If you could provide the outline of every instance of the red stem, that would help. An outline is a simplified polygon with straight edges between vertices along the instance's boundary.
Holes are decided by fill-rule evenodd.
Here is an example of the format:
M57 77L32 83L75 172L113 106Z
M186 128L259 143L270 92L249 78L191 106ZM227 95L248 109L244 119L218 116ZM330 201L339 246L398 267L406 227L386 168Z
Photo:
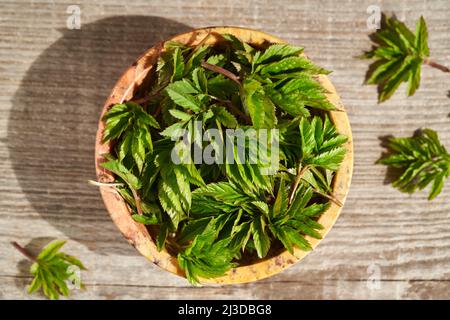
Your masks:
M432 67L440 70L447 73L450 73L450 68L447 67L441 64L435 62L428 59L424 59L424 63Z
M205 69L208 69L214 72L216 72L221 74L225 76L231 80L235 82L240 86L241 84L239 80L239 77L234 74L231 72L223 68L216 65L210 64L204 61L202 61L201 64Z
M35 257L27 250L23 247L18 244L18 243L14 241L10 243L21 253L27 258L32 261L35 262L37 262L36 257Z

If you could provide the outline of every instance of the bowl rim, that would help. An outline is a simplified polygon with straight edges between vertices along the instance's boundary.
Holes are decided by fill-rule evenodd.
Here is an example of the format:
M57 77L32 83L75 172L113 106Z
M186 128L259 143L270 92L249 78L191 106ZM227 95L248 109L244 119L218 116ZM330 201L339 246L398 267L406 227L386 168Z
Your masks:
M143 80L154 68L156 61L163 49L164 41L179 41L189 45L194 45L205 39L208 34L222 34L229 33L244 41L254 44L261 44L265 42L276 43L287 43L279 38L261 31L240 27L215 26L202 28L179 34L159 43L147 50L122 74L112 90L104 105L99 120L95 148L95 163L97 179L101 182L111 182L115 180L113 174L101 167L101 163L105 161L103 154L108 153L111 147L111 143L103 143L102 139L104 128L103 116L113 104L122 102L132 98L135 89L141 85ZM113 221L126 239L146 258L165 270L185 278L185 274L178 265L176 257L172 256L165 250L159 252L145 226L132 220L128 207L123 199L113 188L106 186L100 186L100 192L106 208ZM303 259L311 251L305 251L295 248L292 255L286 250L270 258L264 259L250 265L239 266L228 271L224 276L208 279L201 279L201 283L233 284L251 282L272 276L282 271ZM328 113L332 121L336 125L338 132L347 136L348 140L345 145L347 152L339 170L335 174L333 185L334 196L344 205L350 187L353 170L353 141L351 129L347 113L342 111L332 111ZM331 202L330 208L317 220L325 227L320 232L322 239L317 239L306 236L313 249L320 243L334 225L343 207ZM343 105L332 83L326 75L319 75L318 80L328 91L326 95L330 102L341 110L345 110ZM205 43L212 44L218 40L208 36Z

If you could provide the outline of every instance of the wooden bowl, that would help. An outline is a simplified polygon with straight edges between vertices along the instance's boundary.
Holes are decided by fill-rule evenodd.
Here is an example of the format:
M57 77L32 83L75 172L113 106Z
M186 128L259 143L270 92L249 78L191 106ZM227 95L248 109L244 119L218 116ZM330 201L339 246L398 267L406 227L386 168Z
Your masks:
M114 104L131 99L142 83L152 76L157 59L163 47L163 43L159 43L148 50L129 67L120 78L105 103L99 123L96 139L95 157L96 173L99 182L111 182L115 180L112 174L99 165L105 160L102 154L109 153L111 145L102 143L102 138L105 124L101 119L107 110ZM100 191L105 205L113 221L127 240L144 256L158 266L168 271L183 277L184 273L178 265L176 257L172 256L165 250L159 252L146 227L132 219L127 205L117 192L107 186L101 186ZM222 277L210 279L201 279L205 283L231 284L251 282L271 276L278 273L304 258L309 253L296 248L294 254L284 251L278 255L258 262L251 265L240 266L231 270ZM212 33L207 39L206 44L214 44L220 39L217 34L231 34L243 41L257 45L265 43L284 43L281 39L260 31L235 27L212 27L195 30L175 36L170 39L194 46L204 39L207 34ZM329 112L331 119L340 133L346 135L349 139L345 146L347 153L341 167L336 173L333 183L333 191L336 198L343 204L346 198L351 182L353 163L353 151L352 134L347 114L341 111ZM323 237L328 233L337 219L342 208L332 202L330 208L320 217L319 222L325 227L320 232ZM319 81L329 91L328 98L339 109L344 109L340 99L328 77L320 74ZM306 236L313 248L317 246L320 240Z

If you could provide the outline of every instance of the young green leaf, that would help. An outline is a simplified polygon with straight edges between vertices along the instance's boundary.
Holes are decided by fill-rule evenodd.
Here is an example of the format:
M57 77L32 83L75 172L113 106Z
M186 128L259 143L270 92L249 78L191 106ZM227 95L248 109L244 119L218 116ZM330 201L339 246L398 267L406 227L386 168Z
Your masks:
M72 256L66 254L59 251L66 242L61 240L55 240L42 249L38 256L34 257L30 252L15 242L12 243L15 248L33 262L30 268L30 272L34 277L28 288L28 293L32 294L41 288L45 296L52 300L57 300L61 295L68 297L70 293L68 283L75 285L80 289L84 287L79 276L79 270L87 270L79 260Z
M174 69L173 73L171 81L175 81L180 80L180 79L183 75L184 69L185 68L184 59L180 47L176 47L174 52L173 55L173 61Z
M243 84L241 94L242 102L245 108L250 116L252 120L253 125L256 129L265 128L272 128L276 125L277 121L275 113L275 107L271 100L267 97L260 82L254 79L246 79Z
M121 178L132 188L136 190L140 189L142 185L142 184L138 177L137 177L129 170L122 164L118 161L113 159L109 161L102 163L101 166L106 169L112 172Z
M441 191L445 180L450 174L450 156L446 149L441 143L436 132L430 129L424 129L416 133L413 137L405 138L390 138L387 145L390 150L389 154L378 161L378 163L394 167L401 171L401 175L393 182L393 186L403 192L412 193L418 189L422 190L431 183L431 187L428 200L433 200Z
M367 72L366 83L378 85L378 90L379 94L378 99L381 102L388 100L395 92L402 82L408 82L408 87L407 92L408 96L412 96L419 87L420 83L421 66L424 63L441 70L445 72L450 72L450 69L429 60L428 33L426 23L422 16L416 24L416 30L414 34L403 22L396 19L395 16L388 18L383 14L381 28L371 36L374 45L371 50L365 53L363 57L375 60Z
M193 95L199 92L197 90L188 79L184 79L173 83L167 86L165 90L174 103L188 110L192 110L194 112L199 112L201 108L201 104L197 97Z
M235 116L228 112L228 111L225 107L214 105L216 106L212 106L211 110L212 110L217 120L226 127L235 129L238 125L237 118L236 120Z
M262 215L260 217L253 220L251 227L253 239L257 251L258 257L263 258L266 256L270 248L270 239L267 234L266 229L266 224L264 219Z
M263 54L257 59L256 58L255 64L263 64L275 61L278 61L291 56L296 56L303 52L303 48L286 44L273 44L265 50Z
M220 276L233 267L235 265L231 262L234 255L233 251L228 246L230 239L217 240L221 227L217 224L218 218L211 219L211 220L203 231L195 237L191 244L185 251L178 254L178 260L179 264L186 274L188 280L193 284L199 284L199 277L208 278Z

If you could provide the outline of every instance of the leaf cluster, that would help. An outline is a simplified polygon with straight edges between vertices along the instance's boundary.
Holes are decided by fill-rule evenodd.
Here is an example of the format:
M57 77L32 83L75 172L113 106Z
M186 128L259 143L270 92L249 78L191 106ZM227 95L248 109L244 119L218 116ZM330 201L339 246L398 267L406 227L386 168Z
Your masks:
M387 146L391 152L377 162L400 170L401 175L391 184L403 192L412 193L417 190L421 190L431 184L428 200L431 200L438 196L442 189L446 178L450 175L450 156L439 140L437 133L433 130L429 129L422 129L416 133L413 137L401 138L389 138Z
M346 137L340 135L326 113L336 108L327 100L327 93L318 80L321 74L329 73L301 55L304 48L283 44L272 44L262 48L243 42L231 35L223 35L223 41L217 46L199 45L192 47L176 42L167 42L156 66L155 80L147 90L149 98L142 106L130 101L112 106L103 118L106 124L103 141L112 143L112 150L102 166L116 175L117 190L129 206L134 220L140 223L156 226L159 231L155 239L159 250L165 248L177 258L190 283L198 283L203 278L217 277L243 262L267 257L283 247L293 253L295 247L305 250L312 249L306 237L320 238L321 225L316 221L328 207L332 194L333 175L344 158ZM254 163L247 157L241 158L236 141L226 145L226 129L254 130L254 134L247 136L245 147L247 154L255 154L254 141L262 129L279 129L280 156L277 171L265 174L270 167L260 159ZM230 154L234 163L228 161L208 163L195 161L195 149L213 151L214 159L221 159ZM208 129L216 129L219 134L205 142L202 132ZM222 154L218 146L220 141L226 147ZM269 146L276 136L268 135ZM270 157L270 149L262 153Z
M390 98L403 81L408 83L407 95L411 97L420 86L421 69L422 65L429 55L428 38L427 26L423 17L418 20L415 32L411 31L404 23L400 21L394 16L389 18L383 15L380 29L372 35L374 45L372 49L364 54L363 58L373 59L375 60L369 69L368 75L366 79L366 84L374 84L378 85L379 96L378 97L379 102L383 102Z
M28 293L33 293L42 288L43 294L52 300L58 300L61 295L68 297L70 293L68 284L69 282L82 288L84 287L76 271L77 270L86 270L83 264L76 258L65 253L59 251L66 241L56 240L46 246L39 254L30 268L30 272L34 277L34 278L28 288Z

